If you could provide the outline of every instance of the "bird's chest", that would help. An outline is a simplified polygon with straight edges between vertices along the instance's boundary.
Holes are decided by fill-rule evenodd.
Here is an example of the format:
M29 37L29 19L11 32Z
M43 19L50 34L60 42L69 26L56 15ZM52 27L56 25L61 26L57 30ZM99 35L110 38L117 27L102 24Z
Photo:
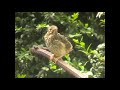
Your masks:
M58 38L58 37L51 35L49 35L46 40L46 45L49 50L53 53L56 55L54 56L60 56L65 54L66 53L66 49L65 44L61 42Z
M45 38L46 46L49 47L55 39L56 38L52 35L50 35Z
M63 43L63 45L53 44L49 46L48 49L57 57L61 56L65 54L66 54L66 49L64 45Z

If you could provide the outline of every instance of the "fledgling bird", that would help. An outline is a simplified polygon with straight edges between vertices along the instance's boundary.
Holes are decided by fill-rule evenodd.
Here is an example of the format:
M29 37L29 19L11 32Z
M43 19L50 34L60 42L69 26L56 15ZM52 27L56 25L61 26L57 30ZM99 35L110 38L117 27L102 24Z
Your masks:
M72 50L73 47L71 43L69 42L65 36L60 34L59 32L58 34L58 27L54 25L51 26L50 27L49 25L48 30L44 37L45 42L46 46L49 50L50 51L54 54L50 59L54 59L54 57L56 61L54 62L57 63L55 62L61 58L65 55L72 51L73 49Z

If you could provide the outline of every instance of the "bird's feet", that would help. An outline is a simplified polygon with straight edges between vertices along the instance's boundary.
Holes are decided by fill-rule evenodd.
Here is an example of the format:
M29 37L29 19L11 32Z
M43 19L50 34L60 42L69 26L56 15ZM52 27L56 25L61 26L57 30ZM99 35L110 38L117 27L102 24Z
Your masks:
M56 65L56 63L57 61L62 58L62 56L58 57L54 57L56 56L53 54L50 56L50 60L53 60Z
M54 55L53 53L50 57L50 60L53 60L54 59Z
M50 56L50 60L53 60L55 64L58 60L62 59L63 56L65 56L65 55L70 53L73 49L72 49L67 52L67 53L61 56L57 57L53 54Z

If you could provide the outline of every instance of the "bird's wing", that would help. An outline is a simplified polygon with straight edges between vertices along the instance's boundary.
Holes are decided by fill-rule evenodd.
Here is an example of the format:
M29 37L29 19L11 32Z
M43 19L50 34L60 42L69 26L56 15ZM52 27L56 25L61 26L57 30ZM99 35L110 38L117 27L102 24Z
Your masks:
M53 44L49 46L49 50L57 56L61 56L66 53L66 48L64 43L63 43L59 40L55 40L51 43Z
M71 49L72 49L72 45L67 39L63 34L62 36L59 32L58 35L57 35L59 40L65 44L66 48Z

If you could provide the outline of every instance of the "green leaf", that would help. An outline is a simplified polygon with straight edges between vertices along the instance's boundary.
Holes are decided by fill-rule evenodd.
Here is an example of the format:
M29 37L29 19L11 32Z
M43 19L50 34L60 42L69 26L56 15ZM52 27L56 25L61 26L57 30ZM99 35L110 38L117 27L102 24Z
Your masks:
M80 42L80 45L83 47L85 47L85 43L84 42Z
M22 19L19 17L15 17L15 21L20 21Z
M50 69L47 67L42 67L42 70L48 71Z
M94 74L90 71L89 71L86 73L89 77L89 75L92 76Z
M78 18L79 14L79 11L78 13L74 13L71 17L70 19L72 22L72 23Z
M40 23L42 24L38 24L36 27L37 31L38 30L42 28L50 26L44 23Z
M74 17L72 19L73 21L78 18L79 14L80 13L75 13L71 16Z
M104 23L105 23L105 19L101 20L100 21Z
M25 52L26 51L25 48L21 48L21 50Z
M84 24L79 20L78 19L78 24L82 29L84 26Z
M51 69L56 69L56 65L54 65L49 68Z
M90 54L86 51L82 50L77 50L80 51L86 54L87 55L88 55Z
M84 66L79 66L82 71L84 71Z
M17 74L17 78L25 78L26 76L26 74L21 74L23 75Z
M87 24L86 22L85 27L88 28L88 23Z
M81 36L83 34L79 34L78 33L74 34L69 34L69 36L70 38L77 37Z
M81 62L77 64L79 65L79 66L83 64Z
M15 30L17 32L19 32L23 30L23 28L21 27L16 27Z
M64 56L69 62L70 60L69 54L68 54Z
M79 43L78 39L73 39L74 42L78 44L79 44Z
M99 58L100 58L100 53L99 55L98 51L94 50L90 52L93 53L95 55Z
M84 41L83 40L83 37L82 35L80 42Z
M87 49L87 53L88 52L91 46L91 44L90 44Z

